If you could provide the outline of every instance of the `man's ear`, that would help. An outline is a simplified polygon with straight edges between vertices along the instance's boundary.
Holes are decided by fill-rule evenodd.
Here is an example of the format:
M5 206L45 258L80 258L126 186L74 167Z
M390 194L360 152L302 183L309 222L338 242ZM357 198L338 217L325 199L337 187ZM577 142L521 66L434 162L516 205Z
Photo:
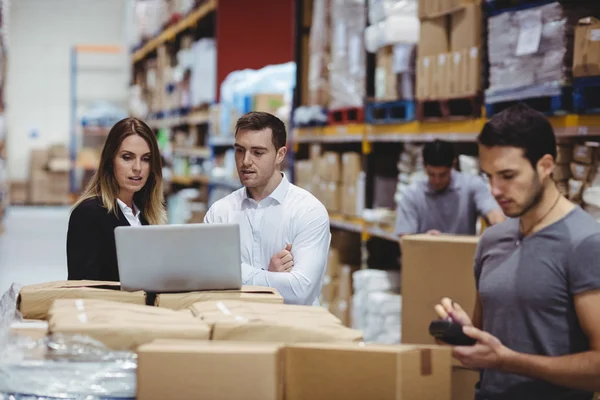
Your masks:
M551 175L553 172L555 167L555 163L554 159L551 155L547 154L546 154L538 161L537 166L537 170L538 174L544 178Z
M276 163L280 164L281 163L283 162L287 153L287 147L283 146L277 152Z

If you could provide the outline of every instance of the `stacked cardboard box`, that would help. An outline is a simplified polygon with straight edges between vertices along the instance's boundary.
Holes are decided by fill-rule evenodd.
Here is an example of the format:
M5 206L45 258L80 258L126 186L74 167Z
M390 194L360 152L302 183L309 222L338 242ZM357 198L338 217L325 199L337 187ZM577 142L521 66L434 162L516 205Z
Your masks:
M295 162L296 184L310 192L322 202L330 213L339 213L349 216L358 216L362 213L364 192L364 175L361 171L362 167L361 154L354 152L341 153L330 151L321 154L321 147L317 145L311 145L309 159Z
M574 49L573 72L573 77L600 76L600 20L593 17L587 17L580 20L575 29L575 42Z
M329 68L330 109L338 109L348 107L362 107L366 93L366 67L364 41L364 34L366 18L365 11L365 0L331 0L332 4L331 11L331 27L330 31L331 55L331 63Z
M175 393L181 399L196 398L200 393L207 397L223 399L299 400L304 399L324 400L341 398L351 400L368 398L387 399L398 398L451 400L450 349L434 346L386 346L350 344L299 344L295 345L181 341L169 341L161 340L142 346L138 352L138 385L137 398L141 400L170 398ZM230 376L236 376L236 384L231 384Z
M482 22L481 2L477 0L471 1L455 1L421 0L421 26L417 66L417 100L431 100L467 97L477 95L482 88L481 77L482 73L481 62Z
M351 302L353 290L352 289L352 273L358 269L358 267L340 263L340 251L334 248L331 248L328 255L327 267L320 298L321 306L327 309L343 322L344 326L351 326Z
M328 68L331 58L331 38L329 34L331 27L331 4L332 0L315 0L313 3L312 23L310 29L310 34L308 46L309 56L308 66L303 67L308 70L308 105L315 106L327 107L329 103L329 72Z
M473 264L478 238L466 236L442 236L417 235L403 237L401 242L402 252L402 344L434 344L434 339L428 334L428 327L431 320L438 318L433 307L444 297L449 297L458 303L469 313L474 309L476 292L473 270ZM474 397L474 386L478 379L479 374L456 365L453 369L453 400L461 400Z
M29 204L68 204L70 201L70 189L69 172L71 167L68 149L64 146L60 145L55 145L45 149L40 149L32 150L30 157L30 163L28 197Z
M560 96L563 92L563 86L568 85L575 65L578 74L593 73L593 67L587 70L585 58L589 52L594 52L593 38L589 36L590 40L583 40L574 61L575 36L572 29L581 19L590 15L597 15L600 10L597 2L560 2L556 1L536 7L506 12L488 18L488 44L490 68L490 85L486 93L486 102L493 103L539 97ZM585 30L591 25L578 29L585 35ZM589 59L593 66L595 54Z
M587 142L583 144L576 144L573 149L572 161L569 166L570 167L571 177L568 182L568 198L575 203L582 205L584 192L590 187L600 186L600 178L597 173L598 167L599 144L596 142Z

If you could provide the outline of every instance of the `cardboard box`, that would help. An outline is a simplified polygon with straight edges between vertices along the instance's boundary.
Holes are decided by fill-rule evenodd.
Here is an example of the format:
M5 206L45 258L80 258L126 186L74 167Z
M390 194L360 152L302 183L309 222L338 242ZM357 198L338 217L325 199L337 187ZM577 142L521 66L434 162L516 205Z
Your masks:
M229 301L196 302L191 308L196 317L212 327L212 340L245 341L273 341L287 343L310 342L356 342L362 340L362 332L344 327L341 321L322 307Z
M593 17L588 17L580 20L575 28L574 50L573 71L573 77L600 76L600 20Z
M466 51L456 51L451 53L450 54L450 72L449 97L452 98L457 97L461 97L466 86L466 80L468 79L467 72L467 66L465 61L466 55Z
M475 304L476 290L473 269L474 256L479 237L444 235L440 236L418 235L403 236L401 240L402 258L402 342L408 344L435 344L434 339L429 335L428 328L431 321L437 317L433 307L444 297L448 297L459 303L467 313L471 314Z
M378 50L376 54L375 81L375 99L383 101L391 101L397 99L396 82L396 76L393 72L393 46L385 46Z
M357 152L345 152L342 155L341 163L342 161L342 183L349 185L356 185L360 173L362 169L362 161L361 154Z
M320 195L322 196L321 200L323 204L329 212L336 213L340 211L341 205L341 193L342 187L338 183L332 182L320 182Z
M481 73L482 69L481 64L481 53L479 47L473 47L467 50L467 56L465 60L467 64L467 78L465 81L466 85L463 91L465 95L476 95L481 89Z
M450 97L451 83L450 85L451 75L452 61L450 53L441 53L436 58L437 63L436 68L436 72L434 76L434 91L432 97L440 99L446 99Z
M330 151L323 153L322 158L322 167L320 173L320 177L324 180L331 182L339 182L341 179L341 160L340 153Z
M583 145L581 144L575 145L573 151L573 160L579 163L590 165L595 164L597 160L598 144L589 142Z
M426 347L404 346L356 345L344 345L328 344L320 345L306 344L285 347L285 400L319 400L342 399L348 400L377 399L422 399L451 400L451 356L449 347L434 346Z
M479 372L455 365L452 366L452 400L469 400L475 398L475 387L479 381L480 376Z
M557 145L557 154L556 163L559 164L569 164L573 159L573 147L569 145L566 146L562 145L564 146L559 145L558 147Z
M225 300L233 300L283 304L284 300L276 289L267 287L248 286L244 286L239 290L223 290L180 293L173 293L157 294L155 302L155 306L175 310L179 310L190 307L195 303L204 301Z
M326 275L334 278L339 275L339 271L341 267L340 260L340 254L338 250L334 248L330 248L328 255L326 271Z
M458 51L474 47L481 47L482 39L482 26L483 22L481 4L472 4L463 5L459 10L452 13L451 16L450 51Z
M17 302L17 306L23 317L27 319L34 319L43 320L47 319L50 308L55 300L60 299L99 299L141 305L145 305L146 300L144 291L128 292L122 291L119 282L90 281L84 280L79 281L75 280L69 281L58 281L24 286L21 290Z
M570 168L573 179L580 181L586 182L590 180L592 170L592 166L588 165L575 163L571 163ZM564 178L560 180L565 180Z
M29 338L34 340L38 340L42 339L46 336L48 329L48 322L43 320L23 320L25 321L14 322L10 324L9 330L11 334L25 336Z
M570 179L572 175L571 172L570 164L557 164L555 167L553 174L553 180L557 182L559 182L566 181Z
M111 349L118 350L133 351L139 346L160 338L171 339L181 339L210 340L210 327L191 315L182 313L167 309L149 306L90 299L88 300L78 299L70 300L60 299L55 301L49 312L49 332L53 333L86 335L101 342Z
M357 198L358 194L357 187L353 185L345 185L341 187L341 213L344 215L353 217L354 216L358 216L357 203L358 199Z
M323 306L332 304L337 297L338 293L339 283L338 279L330 276L326 275L323 280L323 284L320 297L320 302Z
M284 94L257 94L253 96L252 101L251 109L254 111L258 111L265 112L272 114L276 114L279 109L285 105Z
M448 19L445 17L439 17L433 19L421 21L420 30L420 36L418 48L418 57L421 58L428 56L436 56L441 53L447 53L450 49L449 40Z
M424 58L419 58L417 66L417 100L427 100L432 98L432 88L434 73L434 67L436 63L434 61L434 57L422 57Z
M177 341L158 340L138 348L137 399L146 400L175 398L184 400L201 398L227 400L249 399L260 400L283 400L283 350L280 344L252 343Z

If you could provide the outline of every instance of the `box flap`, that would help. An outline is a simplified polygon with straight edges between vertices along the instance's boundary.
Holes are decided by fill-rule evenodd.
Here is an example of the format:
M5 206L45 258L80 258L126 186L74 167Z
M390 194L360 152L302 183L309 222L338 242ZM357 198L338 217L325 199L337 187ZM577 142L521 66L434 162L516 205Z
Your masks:
M434 242L457 243L478 243L479 239L479 236L455 235L450 235L444 234L436 236L432 235L422 234L418 234L414 235L408 235L402 236L401 241L417 241Z
M592 25L596 25L600 24L600 20L595 17L591 16L589 16L587 17L582 18L578 21L577 25L583 26Z

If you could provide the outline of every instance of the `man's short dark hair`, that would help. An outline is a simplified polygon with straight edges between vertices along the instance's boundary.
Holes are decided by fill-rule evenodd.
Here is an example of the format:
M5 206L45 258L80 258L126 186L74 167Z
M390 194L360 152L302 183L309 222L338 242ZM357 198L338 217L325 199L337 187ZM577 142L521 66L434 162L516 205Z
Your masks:
M534 168L539 160L545 155L550 154L556 160L556 140L553 128L548 119L541 113L535 110L523 103L518 103L495 115L485 124L478 138L479 144L490 147L501 146L514 147L523 149L526 157Z
M240 130L250 130L257 131L269 128L272 130L272 142L276 150L278 150L286 145L287 139L287 135L285 125L280 119L273 115L265 112L248 112L238 119L235 132L236 136Z
M455 159L454 147L451 143L439 140L434 140L436 141L426 143L423 149L423 161L426 166L443 167L452 167Z

